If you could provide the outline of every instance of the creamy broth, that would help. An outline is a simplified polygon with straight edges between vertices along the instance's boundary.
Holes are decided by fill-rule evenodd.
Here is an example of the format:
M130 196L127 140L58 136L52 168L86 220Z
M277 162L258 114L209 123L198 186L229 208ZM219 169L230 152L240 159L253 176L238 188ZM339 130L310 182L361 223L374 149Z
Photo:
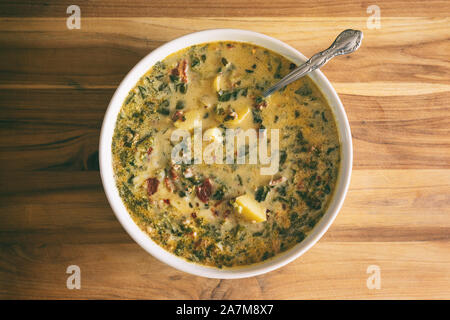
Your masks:
M234 42L214 42L190 47L174 53L152 67L129 93L118 116L112 142L113 164L117 186L121 197L134 221L159 245L178 256L196 263L220 268L246 265L266 260L302 241L324 214L335 188L340 162L340 145L334 116L325 98L309 77L304 77L265 99L260 94L296 67L289 60L267 49L246 43ZM261 175L259 164L173 164L171 154L174 144L170 138L175 129L192 130L200 121L204 135L210 135L212 140L224 138L226 128L255 129L279 129L279 171L273 175ZM203 149L209 144L203 141Z

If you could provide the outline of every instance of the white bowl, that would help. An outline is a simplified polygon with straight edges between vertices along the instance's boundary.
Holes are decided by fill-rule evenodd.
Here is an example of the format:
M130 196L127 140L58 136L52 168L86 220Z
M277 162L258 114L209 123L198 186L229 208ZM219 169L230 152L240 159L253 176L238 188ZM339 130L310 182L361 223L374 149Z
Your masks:
M342 104L336 92L321 71L317 70L310 74L311 79L315 82L329 102L337 122L341 148L341 163L338 180L333 197L325 214L306 238L292 248L266 261L248 266L226 269L208 267L189 262L165 250L154 242L149 236L138 227L132 219L122 201L115 183L112 161L111 143L117 116L125 98L141 77L158 61L177 51L190 46L207 42L222 41L238 41L250 43L269 49L284 56L298 65L307 60L300 52L279 40L256 32L234 29L213 29L189 34L169 42L153 51L145 57L128 73L114 93L105 115L101 132L99 151L100 168L103 185L110 204L118 219L130 236L145 250L161 261L177 269L199 276L225 279L251 277L265 273L281 267L299 257L309 249L319 240L329 227L337 215L343 203L349 185L353 159L351 133L347 117Z

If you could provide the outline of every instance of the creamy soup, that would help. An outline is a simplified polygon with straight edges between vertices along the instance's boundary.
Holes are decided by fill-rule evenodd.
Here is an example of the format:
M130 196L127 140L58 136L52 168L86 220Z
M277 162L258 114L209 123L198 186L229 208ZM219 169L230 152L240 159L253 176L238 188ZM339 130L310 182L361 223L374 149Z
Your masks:
M336 185L340 160L340 146L335 120L326 99L309 77L302 78L265 99L261 95L263 91L278 81L297 66L285 58L267 49L246 43L234 42L215 42L188 47L173 54L154 65L139 81L126 98L118 116L112 142L113 164L117 186L123 201L134 221L159 245L175 255L196 263L220 268L247 265L263 261L291 248L305 238L326 211ZM277 172L262 175L261 168L269 166L258 163L213 163L197 162L193 157L182 163L173 161L173 151L177 142L173 142L173 132L182 129L189 133L199 132L203 135L202 152L211 144L225 141L227 128L239 132L253 129L266 134L269 152L277 155ZM249 159L253 151L249 143L241 150L232 149L235 155L240 154ZM278 144L275 151L269 147L274 140L273 129L278 129ZM224 142L223 155L224 161L226 153ZM264 134L256 136L261 141Z

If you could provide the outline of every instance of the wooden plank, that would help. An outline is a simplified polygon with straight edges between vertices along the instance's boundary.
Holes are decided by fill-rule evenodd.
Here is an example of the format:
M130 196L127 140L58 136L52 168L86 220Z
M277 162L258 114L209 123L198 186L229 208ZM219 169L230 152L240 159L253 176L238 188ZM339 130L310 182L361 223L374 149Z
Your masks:
M349 193L342 210L324 241L337 241L341 242L370 241L382 242L397 241L448 241L450 237L450 228L448 224L450 215L450 170L354 170ZM0 243L14 243L18 242L31 243L39 242L50 243L64 232L70 229L71 236L66 238L72 243L98 243L99 239L113 239L127 243L128 241L114 217L103 192L99 173L91 171L79 172L3 172L1 176L0 193L0 207L2 214L0 218ZM111 230L116 236L110 235Z
M64 19L30 19L25 22L18 19L2 19L0 41L8 49L0 51L0 87L5 88L0 96L2 131L15 134L14 147L9 135L3 134L0 139L2 150L0 162L15 170L75 170L96 168L87 162L96 163L97 137L104 111L117 84L133 65L148 51L168 40L186 32L215 26L249 28L262 31L286 41L297 48L304 47L306 54L312 54L317 48L328 45L330 34L336 33L336 25L343 29L348 23L348 19L336 18L279 19L272 17L269 24L262 18L231 19L213 18L179 19L180 24L192 26L192 30L183 30L173 27L173 19L161 18L155 19L139 18L107 19L89 18L80 33L65 30ZM323 69L341 95L353 129L356 168L446 168L450 166L448 105L449 89L449 63L446 57L448 19L405 18L401 19L385 19L381 30L366 30L364 45L358 53L326 65ZM364 27L365 19L357 18L349 20L357 27ZM34 89L25 93L21 92L23 88ZM351 68L342 73L343 65ZM85 88L99 88L96 90L82 90ZM417 51L421 62L417 63ZM50 93L49 89L59 90Z
M385 18L382 22L382 29L368 30L365 18L216 18L115 18L86 18L81 30L67 30L64 19L4 19L0 20L0 72L0 88L75 88L115 88L131 68L143 57L157 47L170 40L190 32L213 28L240 28L261 32L282 40L309 56L328 46L341 30L351 27L363 30L365 34L362 47L354 54L339 58L321 68L337 89L344 93L366 96L400 96L449 92L450 63L446 53L450 49L448 38L449 18L434 19L422 18ZM179 29L178 25L186 26Z
M0 166L13 170L48 170L46 171L98 170L98 139L104 114L114 91L113 89L84 89L78 90L68 89L48 90L44 89L28 90L15 89L11 90L2 89L0 95ZM347 94L340 95L349 117L354 143L354 165L355 169L368 168L450 168L450 123L448 99L448 92L404 97L370 97Z
M0 272L0 298L90 298L209 299L393 298L450 299L449 221L450 213L450 121L449 112L450 82L448 1L378 1L381 11L381 29L368 30L367 23L369 2L320 0L312 3L304 0L256 1L143 1L81 1L82 30L67 30L66 23L68 1L1 1L0 6L0 90ZM169 267L149 255L128 236L111 211L101 185L98 163L98 137L104 113L115 88L128 71L144 56L165 42L190 32L213 28L238 28L258 31L283 40L308 56L329 45L339 31L350 27L364 30L363 47L353 55L339 58L322 68L340 95L350 120L354 142L354 169L350 189L342 210L326 235L305 255L283 268L262 276L240 280L215 280L192 276ZM73 263L82 268L82 290L67 290L65 269ZM381 269L381 290L369 290L366 285L368 265L378 265Z
M93 2L85 0L80 0L75 3L81 8L82 16L91 17L122 17L135 16L158 17L162 16L169 17L202 16L236 16L240 17L253 16L274 16L272 15L301 17L308 16L342 16L340 17L366 16L367 7L375 3L362 0L345 0L341 1L321 0L312 2L304 0L278 0L273 2L262 0L245 1L239 0L200 0L192 1L176 0L154 1L139 0L127 1L114 0L110 1L100 0ZM25 1L3 0L0 4L0 16L15 17L56 17L65 16L66 8L74 3L67 0L44 0ZM441 0L422 1L416 0L412 1L402 0L378 0L375 4L380 7L382 16L433 16L446 17L450 8L447 1Z
M283 268L265 275L243 280L220 281L191 276L171 268L153 258L132 241L122 228L109 208L102 190L98 172L15 173L2 173L0 191L0 298L78 298L219 299L384 298L450 298L450 278L448 274L450 260L448 256L450 204L450 170L355 170L348 196L338 217L323 239L301 258ZM81 291L65 289L65 269L72 264L80 265L82 272L82 287ZM367 267L374 264L381 268L382 290L370 290L366 288ZM127 286L117 286L125 280ZM239 290L244 285L249 289L244 291Z
M447 257L448 243L430 242L367 242L321 242L300 258L278 270L258 277L236 280L224 280L208 279L190 275L176 270L165 265L147 254L135 244L76 245L54 244L39 247L34 245L24 246L19 244L2 249L0 298L33 299L219 299L394 299L446 299L450 298L448 273L450 262ZM81 268L81 290L67 290L66 285L66 267L75 264ZM381 290L369 290L365 284L369 275L365 272L370 265L378 265L381 271Z

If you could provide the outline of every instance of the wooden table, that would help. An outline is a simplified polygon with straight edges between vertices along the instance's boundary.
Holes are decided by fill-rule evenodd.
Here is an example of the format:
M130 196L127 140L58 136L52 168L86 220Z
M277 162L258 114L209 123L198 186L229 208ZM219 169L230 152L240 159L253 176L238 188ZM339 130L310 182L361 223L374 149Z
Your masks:
M450 124L449 1L409 1L389 0L369 1L235 0L213 2L209 0L121 1L3 1L0 7L0 298L89 298L202 299L450 298ZM160 45L183 34L210 28L242 28L264 33L286 42L308 56L327 46L341 30L349 27L362 30L366 36L358 53L336 59L322 69L340 95L351 123L354 147L354 168L350 189L343 208L326 235L309 251L300 258L279 270L261 276L240 280L214 280L189 275L162 264L139 247L126 233L116 219L105 197L99 176L98 143L103 116L113 92L123 77L141 58ZM81 290L68 290L66 269L70 264L81 267ZM66 9L72 3L81 8L81 29L68 30ZM381 10L381 29L369 29L367 7L377 5ZM381 289L369 289L367 268L372 265L378 266L381 273Z

